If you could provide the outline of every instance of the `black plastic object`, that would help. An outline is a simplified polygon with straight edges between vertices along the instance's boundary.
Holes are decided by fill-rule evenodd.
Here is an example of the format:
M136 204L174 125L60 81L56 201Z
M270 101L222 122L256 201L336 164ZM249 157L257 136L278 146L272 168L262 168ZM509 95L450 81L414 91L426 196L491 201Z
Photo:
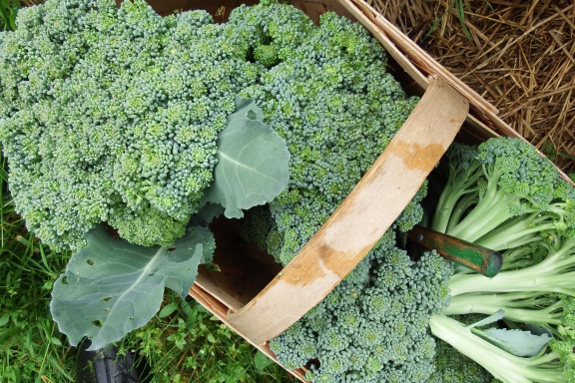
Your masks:
M102 349L91 351L86 350L89 346L91 342L84 338L79 347L76 367L77 377L77 383L144 383L149 381L140 377L148 377L148 368L145 362L140 358L136 358L134 354L128 352L124 355L120 354L117 346L109 345Z

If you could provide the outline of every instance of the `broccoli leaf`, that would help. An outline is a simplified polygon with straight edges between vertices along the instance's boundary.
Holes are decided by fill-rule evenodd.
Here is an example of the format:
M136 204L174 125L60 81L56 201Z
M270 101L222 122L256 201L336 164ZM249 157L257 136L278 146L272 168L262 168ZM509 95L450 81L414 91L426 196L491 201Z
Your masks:
M53 318L58 324L60 331L69 335L71 345L77 345L85 335L93 341L89 350L99 349L112 342L119 340L130 331L146 324L160 308L165 287L169 287L185 298L196 277L198 265L211 260L215 245L215 241L209 229L202 227L188 227L185 236L177 240L173 247L145 247L132 244L124 240L110 237L103 225L98 225L86 234L88 246L73 255L64 274L55 282L50 307Z
M486 330L478 330L473 328L471 331L485 340L515 356L528 357L537 355L547 344L547 343L553 339L546 333L539 335L534 334L529 331L513 330L491 328Z
M488 317L485 318L477 322L467 326L469 328L480 327L485 326L492 323L504 318L505 314L504 310L501 309L496 312Z
M196 214L191 217L189 224L198 225L206 225L210 224L213 220L218 217L224 212L224 208L221 205L212 203L208 203L202 208Z
M222 205L225 209L224 215L229 218L239 218L243 217L242 209L247 209L270 202L286 188L289 178L288 168L289 154L285 141L270 127L263 124L263 113L260 108L256 106L253 100L236 97L236 112L228 116L228 126L218 135L218 162L214 171L214 182L206 192L205 199Z

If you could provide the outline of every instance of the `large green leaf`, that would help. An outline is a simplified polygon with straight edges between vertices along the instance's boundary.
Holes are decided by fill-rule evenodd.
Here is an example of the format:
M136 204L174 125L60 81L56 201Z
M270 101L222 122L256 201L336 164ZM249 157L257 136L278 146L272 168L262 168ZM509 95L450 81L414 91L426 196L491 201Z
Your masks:
M145 247L132 244L124 240L112 238L103 226L99 225L86 234L88 246L73 255L64 274L55 282L50 307L53 318L58 324L60 331L68 335L72 345L76 345L86 335L92 340L90 350L101 348L107 344L119 340L130 331L146 324L160 308L165 287L169 287L185 298L195 279L199 263L210 262L216 245L213 236L209 229L202 227L188 227L185 236L177 240L173 247Z
M287 186L289 178L288 166L289 154L285 141L270 127L263 124L263 113L255 104L253 100L236 97L236 111L228 117L228 126L218 135L218 162L214 172L214 182L207 191L205 196L206 200L221 204L225 209L224 215L229 218L242 218L243 210L270 202Z

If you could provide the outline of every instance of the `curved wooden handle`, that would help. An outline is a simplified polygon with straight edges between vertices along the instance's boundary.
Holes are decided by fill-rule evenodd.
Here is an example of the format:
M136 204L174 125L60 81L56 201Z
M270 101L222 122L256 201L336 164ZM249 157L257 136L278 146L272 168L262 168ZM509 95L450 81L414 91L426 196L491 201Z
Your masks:
M407 120L385 150L344 201L320 229L273 281L252 300L237 312L229 313L226 319L245 337L258 344L277 336L300 318L323 299L362 259L390 226L413 197L422 183L449 146L467 116L469 104L440 78L431 78L429 87Z

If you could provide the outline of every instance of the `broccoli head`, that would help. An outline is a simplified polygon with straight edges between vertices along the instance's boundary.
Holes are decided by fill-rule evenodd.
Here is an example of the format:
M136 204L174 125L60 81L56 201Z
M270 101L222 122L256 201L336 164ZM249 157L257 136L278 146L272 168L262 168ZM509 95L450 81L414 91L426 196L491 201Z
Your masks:
M419 261L413 262L404 251L395 247L395 237L391 229L374 248L342 282L321 302L291 327L269 343L281 364L290 369L300 367L313 359L319 360L319 366L313 364L307 376L312 382L424 382L434 370L435 341L429 333L428 321L431 314L442 311L449 303L449 296L446 284L453 271L451 264L434 251L423 255ZM386 276L392 273L398 276L392 283Z
M202 207L204 190L211 184L217 159L217 137L227 124L226 117L235 110L235 95L256 81L263 66L246 60L249 47L243 35L236 33L231 26L213 24L212 16L201 10L161 18L143 0L125 1L119 9L112 0L49 0L42 4L21 10L17 19L18 31L2 34L0 64L0 140L10 166L9 184L16 206L26 223L43 241L57 248L77 249L84 245L83 234L96 224L104 221L115 227L126 240L143 245L168 244L181 235L190 216Z
M291 156L289 166L290 184L269 206L270 215L275 222L273 229L262 231L257 241L282 264L287 264L335 210L382 152L416 105L418 98L406 96L400 85L386 70L386 54L381 45L360 25L329 12L321 16L320 27L316 27L304 13L292 7L272 1L267 1L253 7L240 7L232 12L229 23L246 30L245 35L252 36L248 42L255 55L275 47L277 61L260 79L258 83L243 90L241 96L254 98L265 114L265 121L285 139ZM403 230L407 230L421 219L422 211L419 202L426 192L425 185L396 223ZM252 218L259 219L259 213Z

